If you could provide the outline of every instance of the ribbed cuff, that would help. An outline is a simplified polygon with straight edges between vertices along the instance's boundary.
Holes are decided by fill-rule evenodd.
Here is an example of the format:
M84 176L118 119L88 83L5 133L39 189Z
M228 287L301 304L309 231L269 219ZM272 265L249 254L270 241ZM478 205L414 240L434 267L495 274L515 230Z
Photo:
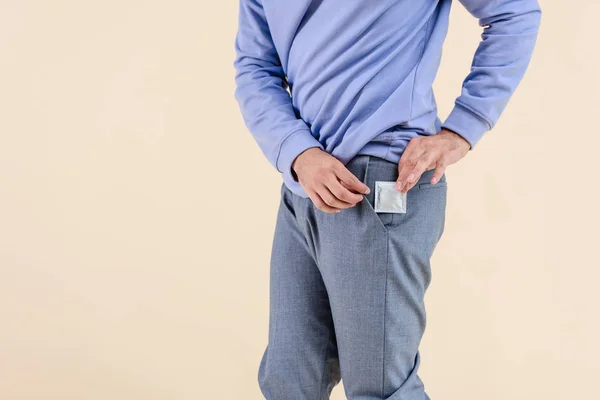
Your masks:
M491 129L490 123L471 111L455 102L455 106L441 127L452 131L463 137L470 145L472 150L484 134Z
M280 172L293 181L298 182L297 177L291 167L292 163L299 154L309 148L318 147L322 150L324 150L323 146L312 134L308 128L297 130L288 135L281 145L278 157L277 156L276 166L279 172Z

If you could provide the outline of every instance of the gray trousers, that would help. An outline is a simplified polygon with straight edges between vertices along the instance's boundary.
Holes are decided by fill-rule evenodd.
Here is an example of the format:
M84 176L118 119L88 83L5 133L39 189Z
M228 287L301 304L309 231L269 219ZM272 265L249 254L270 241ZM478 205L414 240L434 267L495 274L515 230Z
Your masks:
M258 382L263 395L267 400L328 400L333 388L343 379L345 394L350 400L429 400L417 372L420 360L418 347L425 329L426 315L423 297L431 279L430 258L444 230L447 184L445 174L435 186L429 183L433 170L423 173L417 185L407 192L407 213L378 213L373 207L375 181L395 181L398 175L397 164L373 156L358 155L345 166L370 188L371 192L355 206L330 215L318 210L309 198L303 198L293 193L283 184L273 243L270 270L270 305L268 342L258 368Z

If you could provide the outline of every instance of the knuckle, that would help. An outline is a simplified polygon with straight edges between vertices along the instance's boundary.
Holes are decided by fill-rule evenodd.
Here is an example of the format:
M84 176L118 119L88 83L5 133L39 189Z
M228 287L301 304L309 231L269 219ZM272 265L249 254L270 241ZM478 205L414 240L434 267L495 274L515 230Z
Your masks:
M347 195L349 191L341 187L337 188L336 187L335 193L332 189L332 191L337 199L344 201L346 201L346 200L348 196Z
M340 200L344 201L348 201L348 197L349 191L340 187L334 193L335 197ZM339 204L338 200L337 202L336 200L336 204Z
M335 186L329 188L329 189L335 197L340 198L343 192L343 187L335 185Z
M354 175L349 173L347 173L340 171L341 172L337 174L337 177L338 179L346 184L350 184L354 183Z
M333 206L335 203L335 202L331 196L328 196L323 199L325 203L325 205L329 206Z
M414 155L412 156L411 156L409 160L410 160L412 167L420 165L424 160L425 157L422 155Z
M340 195L339 198L344 201L348 203L353 203L358 202L358 195L352 193L348 191L346 191Z

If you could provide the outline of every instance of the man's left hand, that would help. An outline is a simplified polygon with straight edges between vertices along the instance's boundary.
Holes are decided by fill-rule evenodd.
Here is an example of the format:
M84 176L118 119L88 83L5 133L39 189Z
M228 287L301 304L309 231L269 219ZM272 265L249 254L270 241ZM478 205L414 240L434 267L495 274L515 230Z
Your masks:
M441 129L437 134L428 136L417 136L410 140L401 157L398 167L399 172L396 184L396 189L404 193L411 189L419 180L422 174L427 170L436 169L430 182L433 184L437 183L444 173L447 166L455 163L464 157L469 151L471 147L468 141L461 136L454 132L446 129Z

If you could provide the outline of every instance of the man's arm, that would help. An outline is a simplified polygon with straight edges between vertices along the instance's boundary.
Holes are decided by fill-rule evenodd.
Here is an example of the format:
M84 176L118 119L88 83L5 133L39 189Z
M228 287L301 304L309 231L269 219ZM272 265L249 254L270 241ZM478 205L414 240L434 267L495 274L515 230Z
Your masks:
M269 162L280 172L294 179L291 164L298 154L311 147L324 148L312 135L310 129L302 119L296 117L287 87L287 81L278 55L274 45L260 0L239 0L238 30L235 41L236 58L234 62L236 86L235 97L238 102L245 123Z
M531 58L538 34L541 18L541 9L537 0L460 0L467 10L478 19L479 25L483 27L482 39L474 55L470 72L463 81L461 95L455 99L454 107L448 117L442 124L442 129L438 134L427 137L417 137L410 141L399 164L398 190L406 192L413 186L424 171L435 168L431 183L437 182L447 167L461 159L468 151L473 149L484 134L493 128L524 75Z
M466 139L473 148L483 135L495 125L514 91L524 75L530 60L535 44L541 19L541 10L537 0L459 0L474 17L479 18L479 25L485 27L471 66L471 70L463 82L461 95L456 98L454 108L441 126L457 133Z
M288 179L299 182L318 209L327 212L336 212L354 205L364 198L358 193L368 193L370 189L355 176L336 158L324 151L324 146L312 136L310 129L304 121L296 116L290 96L287 90L287 80L269 30L261 0L239 0L239 14L238 29L235 41L236 58L234 62L236 86L235 97L239 104L246 125L271 164Z

